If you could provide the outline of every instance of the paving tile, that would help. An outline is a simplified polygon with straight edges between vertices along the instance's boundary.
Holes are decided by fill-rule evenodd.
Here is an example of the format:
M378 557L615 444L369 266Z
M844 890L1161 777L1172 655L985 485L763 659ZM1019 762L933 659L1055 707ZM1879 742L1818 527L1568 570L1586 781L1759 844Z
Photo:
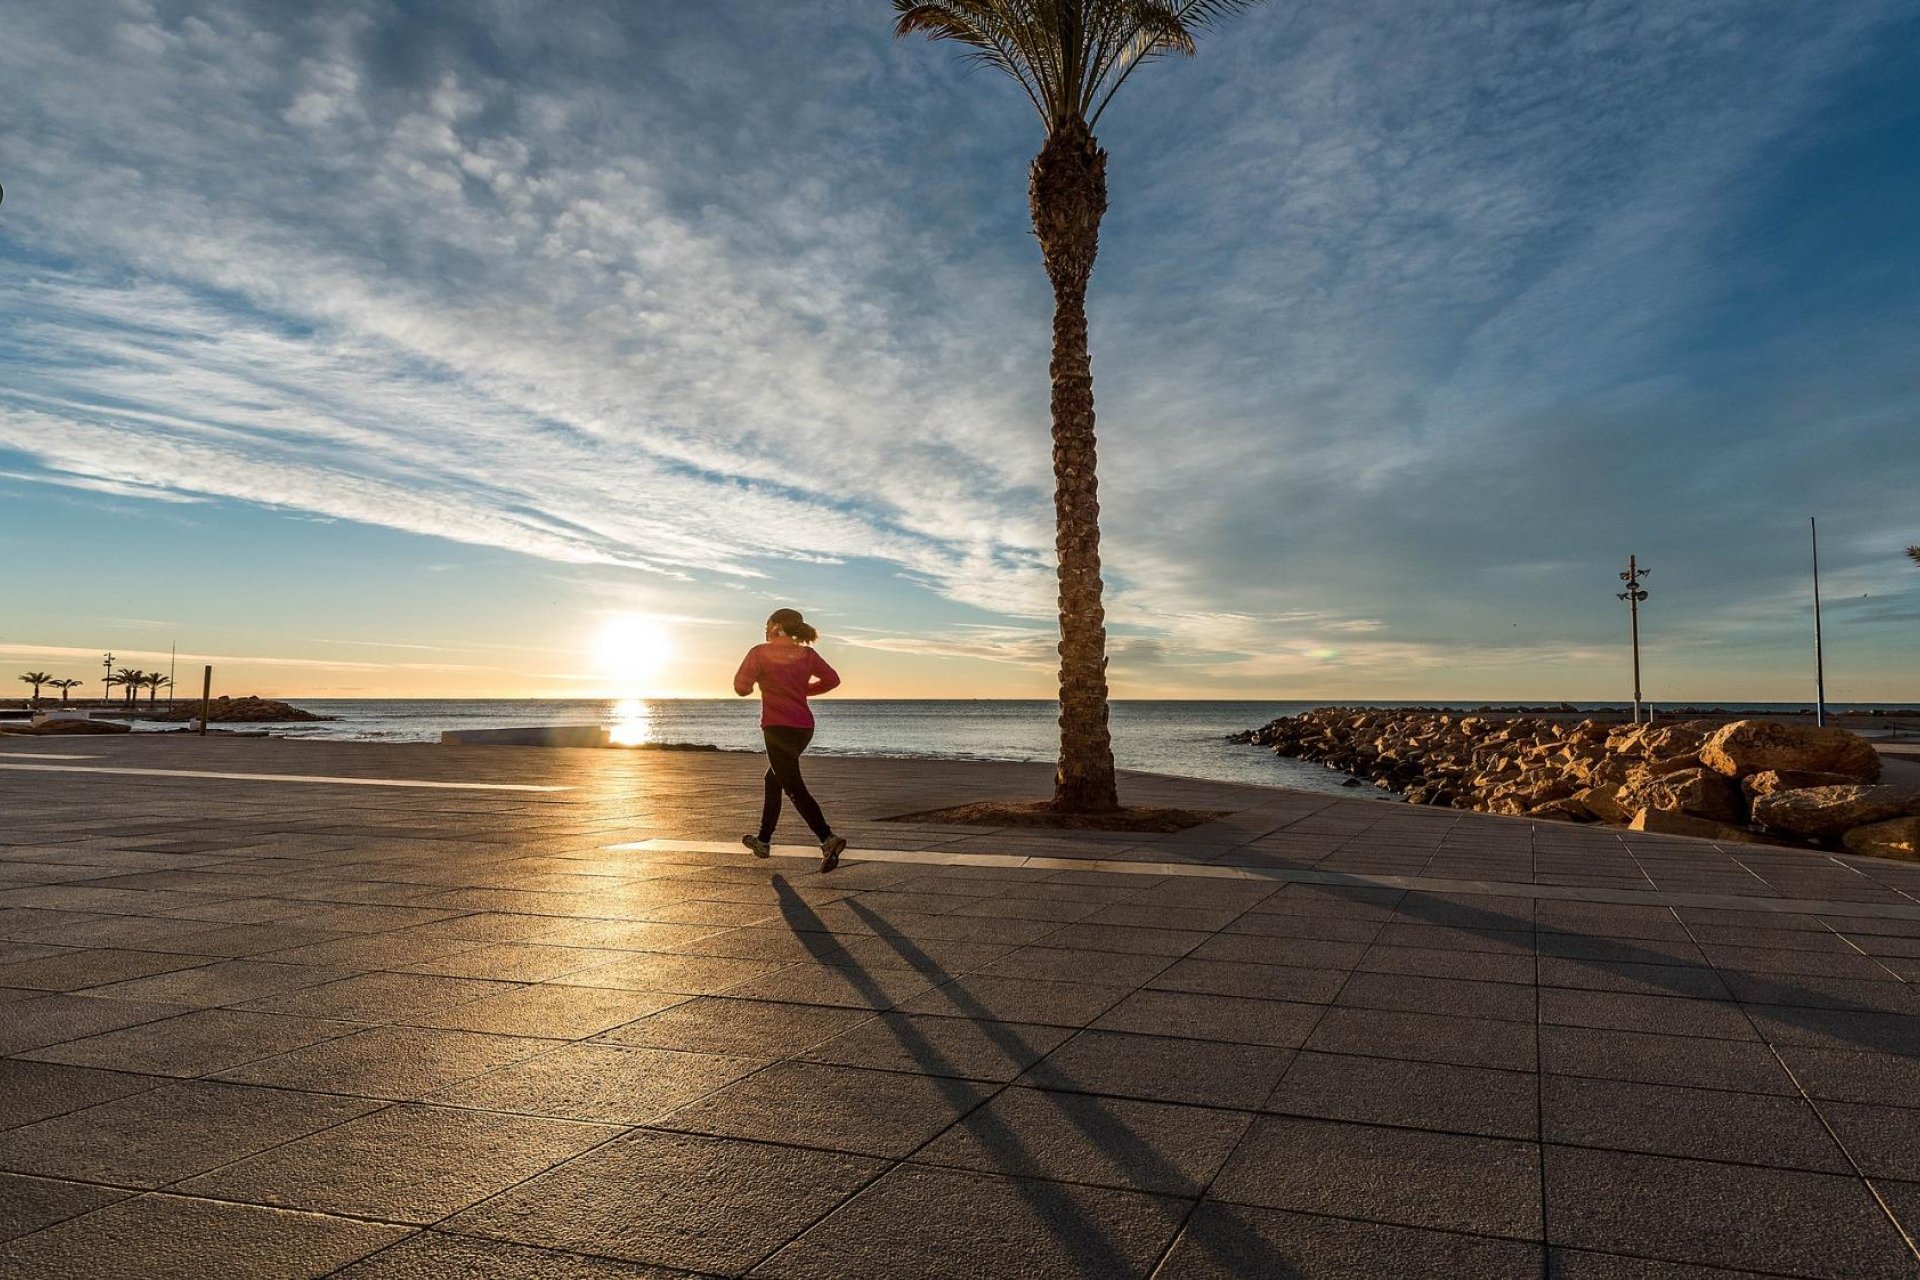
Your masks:
M1873 1185L1894 1217L1906 1231L1910 1239L1920 1240L1920 1183L1873 1179Z
M0 1059L0 1129L9 1129L160 1086L167 1082L150 1076L14 1059Z
M1223 933L1214 936L1190 952L1195 959L1294 966L1318 969L1349 970L1366 954L1367 945L1359 943L1245 933Z
M1605 963L1703 967L1708 963L1699 947L1690 941L1679 939L1624 938L1602 935L1543 932L1537 938L1538 955L1545 957Z
M364 1100L204 1081L171 1084L0 1133L0 1169L135 1187L157 1187L367 1112L374 1107Z
M1531 987L1508 983L1471 981L1400 974L1356 973L1345 983L1334 1003L1338 1007L1354 1007L1466 1016L1532 1023L1535 1019L1535 993Z
M1794 1083L1770 1048L1760 1043L1574 1027L1544 1026L1539 1029L1542 1071L1556 1074L1779 1095L1796 1095Z
M550 984L518 988L409 1019L415 1025L498 1034L563 1039L582 1039L691 1000L691 996Z
M1070 949L1150 956L1176 957L1187 954L1213 937L1209 932L1193 930L1079 922L1062 925L1042 939L1046 944Z
M190 968L214 961L216 956L115 949L63 949L52 955L0 964L0 986L51 991L75 991L171 971Z
M1365 920L1352 920L1330 917L1273 914L1249 910L1225 926L1223 932L1230 934L1250 934L1364 944L1372 943L1385 921Z
M1534 952L1534 934L1529 930L1460 927L1411 923L1389 922L1377 936L1374 945L1431 949L1489 952L1498 954L1531 956Z
M900 1006L905 1012L930 1013L989 1020L1026 1022L1062 1026L1084 1026L1117 1003L1129 988L1119 986L981 975L963 975L905 1002Z
M461 1213L446 1224L451 1231L626 1260L738 1275L811 1226L884 1169L884 1163L851 1155L677 1133L642 1131L607 1144Z
M890 1009L933 987L936 979L910 969L867 969L821 963L806 963L789 966L775 973L745 981L729 989L729 997L878 1010Z
M656 991L687 995L717 994L746 981L776 972L784 966L784 962L766 962L722 957L686 956L658 953L632 953L619 959L583 968L556 979L561 983L607 988Z
M1753 1005L1746 1008L1761 1036L1771 1043L1848 1050L1861 1050L1920 1058L1920 1016L1807 1007Z
M868 1010L722 998L694 999L617 1028L598 1038L611 1043L773 1059L794 1056L874 1017Z
M1171 967L1185 962L1162 955L1136 955L1055 947L1050 937L1040 943L1015 949L977 969L979 976L995 978L1003 977L1113 985L1138 986Z
M1531 1072L1537 1067L1535 1026L1511 1021L1402 1011L1333 1007L1315 1025L1304 1047L1320 1052L1403 1059Z
M1817 1107L1861 1172L1872 1178L1920 1181L1920 1110L1913 1105L1920 1100L1909 1096L1902 1107L1831 1101L1821 1101Z
M333 1280L680 1280L694 1273L507 1243L427 1230L335 1273Z
M1151 901L1126 902L1103 907L1086 921L1093 925L1115 925L1196 931L1210 933L1226 928L1244 912L1242 906L1217 906L1177 905L1172 895L1155 890Z
M1074 1033L1067 1028L960 1018L926 1014L888 1013L866 1020L798 1055L806 1061L999 1082L1008 1081L1056 1048Z
M223 1079L389 1100L407 1100L552 1048L552 1042L538 1039L409 1027L377 1027L296 1050L221 1073Z
M8 1003L5 1016L0 1019L0 1054L14 1054L123 1027L174 1016L190 1011L185 1005L62 994L46 994Z
M1356 1057L1302 1051L1262 1105L1264 1110L1283 1114L1528 1140L1537 1136L1538 1089L1536 1077L1530 1073L1397 1059Z
M1112 1096L1250 1110L1261 1105L1292 1059L1292 1050L1254 1044L1235 1044L1085 1029L1024 1074L1018 1083L1026 1086Z
M1768 1280L1777 1274L1657 1261L1625 1255L1553 1247L1548 1250L1546 1280Z
M1737 1040L1757 1040L1758 1036L1741 1007L1725 1002L1543 987L1539 990L1539 1017L1542 1024L1574 1026Z
M123 1199L133 1193L113 1188L20 1175L0 1174L0 1241L11 1240Z
M1733 998L1721 974L1710 968L1685 965L1648 964L1542 956L1537 961L1537 979L1542 986L1718 1000L1728 1000Z
M585 1121L621 1124L643 1124L718 1089L765 1065L764 1060L712 1054L583 1043L564 1045L425 1095L430 1102Z
M187 1181L176 1188L184 1193L397 1222L432 1223L518 1181L544 1171L622 1132L612 1127L442 1107L396 1106L373 1112Z
M1197 1196L1232 1151L1253 1117L1244 1112L1015 1087L1003 1091L915 1153L915 1162L1016 1176L1065 1180L1168 1195Z
M787 1062L762 1070L674 1111L656 1126L725 1137L758 1138L872 1156L902 1158L974 1108L992 1092L989 1085L947 1077L933 1077L802 1062Z
M1671 1157L1549 1146L1544 1149L1548 1239L1553 1244L1664 1260L1810 1276L1911 1277L1915 1258L1862 1181L1856 1177L1679 1159Z
M282 995L246 1002L245 1009L306 1017L385 1023L425 1016L453 1006L515 990L514 984L408 973L377 972L360 975Z
M168 1076L194 1077L220 1071L361 1030L356 1024L260 1014L228 1009L202 1009L175 1017L31 1051L26 1056L36 1060Z
M868 936L838 940L846 943L821 955L822 963L868 969L907 969L940 978L980 969L1016 949L1007 943L946 939L921 939L905 945L897 938Z
M1904 1106L1920 1105L1920 1057L1853 1050L1780 1045L1777 1051L1807 1094L1816 1099Z
M1376 1280L1380 1277L1473 1277L1477 1280L1538 1280L1542 1269L1540 1246L1535 1243L1333 1218L1206 1201L1199 1206L1165 1261L1155 1273L1155 1280L1241 1280L1245 1277L1312 1277L1316 1280Z
M1541 1225L1538 1148L1531 1144L1500 1139L1272 1116L1257 1121L1208 1194L1221 1201L1299 1212L1350 1215L1360 1205L1370 1220L1530 1240L1540 1238Z
M1541 1080L1542 1139L1555 1143L1839 1173L1850 1172L1850 1165L1811 1107L1801 1098L1552 1075Z
M1920 992L1912 982L1896 980L1885 974L1886 980L1809 975L1752 974L1726 971L1723 975L1732 996L1743 1003L1787 1007L1824 1008L1853 1012L1874 1012L1920 1016Z
M112 1204L13 1242L0 1262L0 1274L44 1280L210 1280L214 1277L273 1277L277 1280L316 1280L407 1235L406 1228L356 1220L168 1195L141 1195Z
M1536 981L1534 955L1374 945L1355 967L1361 971L1411 974L1439 978L1509 982L1531 985Z
M1190 958L1177 960L1144 985L1154 989L1309 1003L1330 1003L1348 979L1346 971L1301 968L1288 965L1251 964Z
M1299 1047L1323 1012L1322 1006L1172 991L1142 990L1126 997L1093 1024L1099 1029L1288 1048Z
M94 993L120 1000L160 1001L200 1007L216 1007L260 1000L352 976L346 969L250 960L230 960L97 988Z
M1181 1201L1141 1193L906 1165L896 1168L757 1270L754 1275L793 1280L974 1280L987 1276L1047 1280L1146 1277L1180 1224L1187 1206Z

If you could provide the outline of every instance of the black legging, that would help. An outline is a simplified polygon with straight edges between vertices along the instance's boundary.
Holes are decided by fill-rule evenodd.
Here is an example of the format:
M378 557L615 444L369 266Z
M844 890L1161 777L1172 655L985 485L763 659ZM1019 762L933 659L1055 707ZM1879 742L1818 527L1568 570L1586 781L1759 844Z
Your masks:
M783 790L819 841L825 841L833 835L817 803L809 792L800 769L800 758L810 743L814 729L783 726L770 726L762 728L769 764L764 780L765 792L759 839L771 842L781 811L781 797Z

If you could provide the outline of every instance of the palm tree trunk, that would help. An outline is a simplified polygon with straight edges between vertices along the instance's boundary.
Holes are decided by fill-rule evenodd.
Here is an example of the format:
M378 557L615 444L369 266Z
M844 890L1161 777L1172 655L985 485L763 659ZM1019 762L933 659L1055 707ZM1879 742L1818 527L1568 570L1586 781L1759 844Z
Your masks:
M1076 122L1053 129L1030 169L1030 206L1055 300L1053 348L1050 372L1058 570L1061 747L1052 806L1067 812L1102 812L1119 807L1108 721L1108 696L1099 537L1094 404L1085 305L1086 290L1097 253L1099 224L1106 208L1105 155L1084 122Z

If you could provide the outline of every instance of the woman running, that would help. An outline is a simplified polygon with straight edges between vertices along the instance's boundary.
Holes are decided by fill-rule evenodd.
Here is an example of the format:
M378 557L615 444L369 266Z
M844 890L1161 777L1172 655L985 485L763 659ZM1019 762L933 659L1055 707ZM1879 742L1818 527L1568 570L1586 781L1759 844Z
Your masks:
M758 684L762 697L761 723L769 764L764 780L764 805L758 834L744 836L741 841L758 858L770 857L771 842L781 811L781 797L783 790L819 841L822 852L821 872L833 871L848 841L832 832L801 775L800 758L813 738L815 723L807 699L838 687L841 678L811 646L819 633L794 609L779 609L767 619L764 642L748 651L734 679L735 694L746 698Z

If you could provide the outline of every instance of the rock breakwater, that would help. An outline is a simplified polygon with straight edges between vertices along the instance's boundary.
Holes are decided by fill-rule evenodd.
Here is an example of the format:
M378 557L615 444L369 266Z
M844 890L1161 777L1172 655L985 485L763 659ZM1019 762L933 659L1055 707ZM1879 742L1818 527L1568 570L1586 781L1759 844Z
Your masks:
M1745 842L1760 841L1920 860L1920 791L1879 785L1881 761L1870 742L1842 729L1745 720L1728 723L1700 720L1640 725L1449 713L1430 710L1323 707L1239 734L1238 740L1269 748L1278 755L1317 761L1426 805Z

